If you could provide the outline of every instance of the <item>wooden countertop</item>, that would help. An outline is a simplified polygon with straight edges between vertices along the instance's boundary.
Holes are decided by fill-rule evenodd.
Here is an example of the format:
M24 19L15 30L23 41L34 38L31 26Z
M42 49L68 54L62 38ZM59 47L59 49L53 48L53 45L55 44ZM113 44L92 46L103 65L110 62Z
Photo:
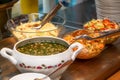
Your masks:
M106 80L120 80L120 70L118 71L109 78Z
M112 45L108 45L106 49L98 56L92 59L86 60L84 60L76 59L62 75L62 76L61 80L106 80L110 77L120 69L120 49L119 51L120 43L120 39L118 40L114 43ZM2 80L9 80L7 79L14 75L20 73L13 64L6 59L0 56L0 65L3 71L1 75L3 76ZM8 38L7 38L0 41L0 49L4 47L7 47L12 48L14 44L17 41L12 37ZM118 80L116 79L108 79L111 80Z

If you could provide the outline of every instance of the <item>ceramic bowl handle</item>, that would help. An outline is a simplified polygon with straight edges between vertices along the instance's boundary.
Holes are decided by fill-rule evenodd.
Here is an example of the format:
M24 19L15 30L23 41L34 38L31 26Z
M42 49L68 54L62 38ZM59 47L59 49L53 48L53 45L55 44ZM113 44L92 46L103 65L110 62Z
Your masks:
M2 48L1 51L1 55L11 61L12 63L16 65L17 63L17 61L13 56L14 53L12 52L14 51L8 48Z
M83 45L78 42L74 42L76 43L71 44L69 48L73 50L73 53L71 58L73 59L71 60L75 60L76 57L80 52L83 48ZM74 51L73 48L74 48L77 47L77 50Z

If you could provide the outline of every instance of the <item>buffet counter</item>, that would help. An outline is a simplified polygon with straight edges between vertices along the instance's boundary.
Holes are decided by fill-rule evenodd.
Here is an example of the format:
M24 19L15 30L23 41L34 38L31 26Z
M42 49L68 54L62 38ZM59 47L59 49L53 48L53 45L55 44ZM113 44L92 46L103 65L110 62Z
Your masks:
M103 51L102 50L101 54L94 58L90 59L85 59L87 60L81 59L76 59L62 75L62 78L59 80L120 80L120 48L120 39L117 40L117 41L110 45L107 45ZM94 0L88 0L83 3L81 3L75 6L64 10L63 12L59 13L59 15L65 14L63 16L66 20L67 21L65 25L63 26L65 26L67 30L66 32L74 31L72 30L75 29L81 29L84 23L92 19L92 18L96 18L96 13L95 9ZM0 57L0 66L2 70L2 73L0 75L1 79L0 80L7 80L13 76L20 73L16 67L9 61L1 56ZM15 38L13 37L9 37L0 41L0 49L4 47L13 48L13 45L17 42ZM67 29L71 27L73 28L69 29Z

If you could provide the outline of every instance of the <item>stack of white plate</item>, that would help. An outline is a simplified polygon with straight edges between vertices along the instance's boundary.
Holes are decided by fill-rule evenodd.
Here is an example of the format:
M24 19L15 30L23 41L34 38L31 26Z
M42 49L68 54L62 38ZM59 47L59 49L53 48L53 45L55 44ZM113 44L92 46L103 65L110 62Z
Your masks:
M101 18L101 19L105 18L109 18L111 20L115 21L119 23L120 21L120 0L95 0L96 8L97 18Z

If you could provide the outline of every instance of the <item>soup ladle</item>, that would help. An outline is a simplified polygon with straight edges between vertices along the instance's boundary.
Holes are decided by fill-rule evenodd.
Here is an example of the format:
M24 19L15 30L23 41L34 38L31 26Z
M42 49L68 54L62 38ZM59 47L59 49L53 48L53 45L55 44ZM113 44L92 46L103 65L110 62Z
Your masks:
M72 62L73 64L73 60L71 59L69 60L64 63L59 67L52 72L45 76L46 77L40 78L36 78L33 80L43 80L47 78L59 70L66 66L71 64Z

